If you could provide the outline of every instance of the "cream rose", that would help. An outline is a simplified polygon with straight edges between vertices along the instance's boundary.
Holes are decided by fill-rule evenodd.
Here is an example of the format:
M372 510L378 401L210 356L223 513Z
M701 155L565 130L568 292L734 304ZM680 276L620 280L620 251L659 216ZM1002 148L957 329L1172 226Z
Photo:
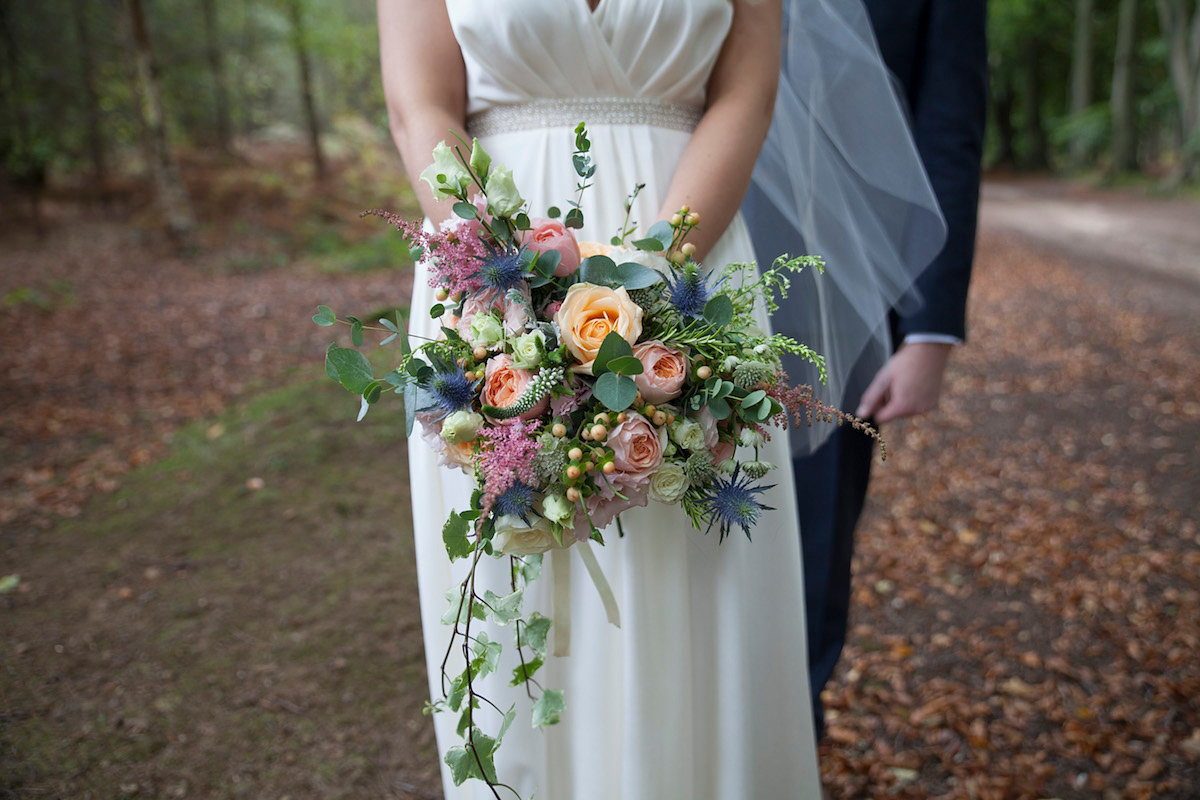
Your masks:
M615 289L578 282L570 287L561 306L555 314L554 320L559 327L563 342L578 363L571 370L591 375L594 358L608 333L616 332L631 345L635 344L642 331L642 309L631 300L623 286Z
M670 264L666 258L659 254L635 248L624 247L610 249L606 254L617 264L633 262L662 273L670 272Z
M606 443L613 451L617 480L624 484L644 484L663 463L664 457L663 452L667 443L666 431L653 425L643 416L635 412L629 412L625 421L613 427L609 432Z
M526 247L539 253L556 252L561 256L554 273L558 277L565 277L576 271L579 267L581 259L580 247L571 231L561 222L549 219L536 219L531 222L531 229L524 234L523 240Z
M666 462L652 476L649 486L649 498L659 502L669 504L674 504L683 496L689 487L690 483L683 466L677 462Z
M659 404L675 398L681 394L689 369L687 356L675 349L666 346L659 340L650 340L636 345L633 349L633 355L643 364L643 372L632 377L646 402L654 404Z
M533 380L533 374L527 370L516 368L510 355L502 354L491 358L487 361L481 398L483 403L501 408L506 408L516 403L524 394ZM532 419L538 417L546 410L549 400L544 396L533 406L519 416L523 419Z
M554 536L550 523L545 519L534 514L529 514L529 524L517 515L503 515L496 520L492 545L495 550L508 555L529 555L540 554L559 546Z
M687 450L694 451L706 449L705 433L701 423L687 417L679 417L669 427L670 438L680 447Z
M449 414L443 421L440 435L447 443L452 444L468 443L474 441L484 421L480 414L460 409Z

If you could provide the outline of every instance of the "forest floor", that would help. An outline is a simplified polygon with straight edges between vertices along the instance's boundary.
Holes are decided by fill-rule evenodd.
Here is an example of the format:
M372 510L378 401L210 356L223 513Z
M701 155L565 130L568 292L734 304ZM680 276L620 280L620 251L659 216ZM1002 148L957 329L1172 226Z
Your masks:
M181 257L147 234L137 215L110 219L63 204L48 207L46 239L10 226L0 236L0 580L0 615L0 798L440 798L433 728L421 712L426 694L409 520L404 438L396 421L378 410L356 426L357 402L324 378L320 360L330 333L308 320L318 302L364 317L406 302L411 274L374 220L357 220L358 191L298 192L306 177L279 166L272 181L221 171L194 181L206 225L196 249ZM834 798L1194 798L1200 790L1200 327L1200 284L1185 269L1146 263L1130 240L1115 236L1096 259L1062 236L1023 229L1010 212L1027 190L1035 220L1072 191L1156 240L1180 241L1179 256L1195 258L1200 203L1061 185L1004 181L987 191L971 306L971 342L954 355L941 411L885 430L891 457L879 465L858 543L852 635L828 693L829 735L821 750L823 772Z

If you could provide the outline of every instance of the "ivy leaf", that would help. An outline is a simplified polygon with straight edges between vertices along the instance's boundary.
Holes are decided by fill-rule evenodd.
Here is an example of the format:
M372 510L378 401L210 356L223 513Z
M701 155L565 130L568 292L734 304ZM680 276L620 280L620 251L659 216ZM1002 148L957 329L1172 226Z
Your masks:
M472 678L481 678L496 671L502 647L499 642L490 641L485 633L480 632L473 648L476 658L472 660L470 667Z
M630 407L635 399L638 391L636 384L630 377L613 372L606 372L598 378L594 386L594 396L612 411L617 412L623 411Z
M592 368L594 376L600 376L609 370L608 365L611 360L628 356L632 356L632 348L629 344L619 333L612 331L606 336L597 352Z
M483 734L478 728L472 728L473 747L469 741L465 746L451 748L443 759L451 769L452 779L456 786L471 778L485 780L495 783L495 770L493 760L496 740ZM479 770L482 762L483 771Z
M495 747L499 748L499 745L507 731L511 726L517 715L515 703L509 709L505 714L499 731L495 739Z
M524 580L526 584L531 583L541 576L543 559L542 555L538 554L536 555L525 556L520 559L516 568Z
M545 662L542 656L536 656L531 660L519 665L513 669L513 677L510 682L510 686L519 686L529 681Z
M336 317L333 311L327 306L323 305L319 305L317 314L313 315L313 320L317 325L325 327L334 325L336 321Z
M369 362L363 354L356 350L331 345L326 355L326 366L327 374L337 380L349 391L355 394L362 394L367 387L373 382L373 370Z
M540 654L544 654L547 644L548 633L552 625L552 620L534 611L522 627L524 641L531 649Z
M461 707L462 701L467 692L466 677L465 672L455 677L451 683L450 690L447 694L446 699L447 706L452 710L457 711Z
M729 324L733 319L734 311L732 300L726 294L717 294L706 303L703 313L704 319L715 327L723 327Z
M497 624L503 626L521 617L520 607L523 597L523 589L519 589L508 595L500 596L489 590L485 591L484 602L488 608L490 615Z
M546 689L534 704L532 708L532 723L535 728L559 723L560 715L565 709L565 705L562 690Z
M468 555L474 550L474 546L468 537L469 523L456 512L452 512L443 527L443 539L447 553L452 562Z

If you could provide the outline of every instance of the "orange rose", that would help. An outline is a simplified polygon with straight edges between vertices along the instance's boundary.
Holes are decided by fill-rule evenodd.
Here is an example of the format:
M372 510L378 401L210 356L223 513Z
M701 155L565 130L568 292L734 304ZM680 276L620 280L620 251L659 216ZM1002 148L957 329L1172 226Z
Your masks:
M603 341L609 333L616 332L632 346L642 333L642 309L631 300L623 286L615 289L578 282L570 287L561 306L553 317L559 327L562 340L579 365L570 368L576 372L592 375L592 364Z
M481 398L483 403L501 408L507 408L519 400L533 380L533 374L527 370L516 368L510 355L502 354L488 360L485 369L485 375ZM545 395L538 403L520 415L521 419L534 419L546 410L549 400Z

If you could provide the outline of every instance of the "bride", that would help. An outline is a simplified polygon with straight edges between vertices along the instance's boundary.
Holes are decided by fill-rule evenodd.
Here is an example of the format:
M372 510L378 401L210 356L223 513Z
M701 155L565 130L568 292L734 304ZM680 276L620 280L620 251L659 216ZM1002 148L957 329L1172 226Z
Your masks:
M737 212L770 121L780 60L781 0L378 0L383 76L393 136L430 222L437 224L451 214L417 178L438 142L464 132L477 137L496 163L510 167L533 216L574 197L573 128L586 121L597 171L582 201L586 223L579 240L606 242L624 222L626 196L641 183L631 216L643 230L687 205L702 218L693 238L699 260L712 267L754 259L747 233ZM559 800L682 800L820 798L820 783L807 681L801 560L786 435L777 435L763 457L776 465L763 522L751 541L734 535L718 546L717 537L694 530L678 509L656 504L624 513L622 538L613 525L597 554L620 607L622 628L608 625L600 597L570 549L565 558L547 559L547 573L530 587L526 603L550 615L554 573L575 569L567 607L555 606L555 630L571 625L570 655L548 659L544 684L565 689L567 708L559 725L533 730L523 691L496 684L488 689L501 708L515 702L522 711L497 754L497 774L523 795ZM415 540L430 692L440 697L441 662L450 630L439 622L456 575L442 547L441 528L450 509L464 506L473 484L466 475L440 467L432 449L415 440L409 447ZM438 324L421 312L434 303L423 268L417 265L410 333L415 337L436 337ZM455 787L442 764L446 798L495 797L478 781ZM451 715L434 715L441 750L457 742Z

